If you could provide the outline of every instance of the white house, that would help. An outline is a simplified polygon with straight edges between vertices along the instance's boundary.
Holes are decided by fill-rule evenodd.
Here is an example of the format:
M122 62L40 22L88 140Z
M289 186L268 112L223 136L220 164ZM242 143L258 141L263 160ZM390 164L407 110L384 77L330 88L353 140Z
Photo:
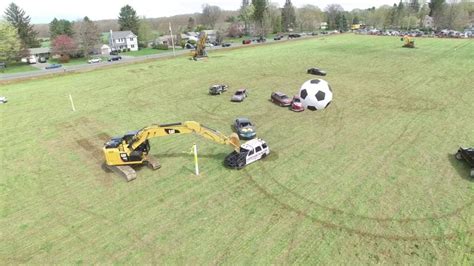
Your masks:
M109 41L109 45L112 51L122 50L126 49L130 49L130 51L137 51L138 49L138 40L137 35L130 31L118 31L114 32L110 29Z

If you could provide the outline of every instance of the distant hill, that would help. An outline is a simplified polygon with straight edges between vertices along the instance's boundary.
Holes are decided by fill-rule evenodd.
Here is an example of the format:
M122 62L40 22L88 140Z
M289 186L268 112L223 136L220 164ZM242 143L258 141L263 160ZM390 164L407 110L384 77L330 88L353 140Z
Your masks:
M187 26L188 21L189 17L193 17L196 21L197 24L199 24L199 13L195 13L193 14L187 14L177 15L169 17L151 18L147 18L151 25L152 29L161 33L168 33L168 26L169 22L171 22L173 30L184 31ZM100 32L107 32L110 30L116 31L119 30L119 27L117 19L109 19L107 20L101 20L95 21L99 28ZM238 16L238 11L222 11L222 14L219 19L216 25L216 29L225 29L226 25L225 20L229 17L234 16ZM50 36L49 31L49 24L35 24L34 26L35 30L39 32L39 38L47 38Z

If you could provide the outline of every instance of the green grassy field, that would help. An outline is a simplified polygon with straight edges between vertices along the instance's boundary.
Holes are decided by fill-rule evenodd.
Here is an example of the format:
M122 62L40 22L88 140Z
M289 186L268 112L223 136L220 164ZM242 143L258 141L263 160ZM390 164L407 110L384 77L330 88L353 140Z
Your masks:
M11 74L15 73L24 72L35 71L39 69L37 68L36 68L26 63L12 63L7 65L7 68L0 70L0 74Z
M7 264L94 263L143 264L359 264L363 263L473 265L474 183L469 177L469 167L452 157L459 145L474 146L473 101L473 74L474 42L470 40L416 39L417 49L403 49L398 38L342 35L225 51L210 52L209 60L194 62L182 57L0 86L0 94L9 97L9 103L0 106L1 132L1 227L0 261ZM258 136L269 142L270 156L239 171L223 168L223 159L232 149L189 135L153 139L151 153L161 161L162 168L154 172L146 168L138 170L139 177L131 183L101 169L103 139L152 124L195 120L227 134L231 134L231 122L238 116L247 116L256 124ZM271 92L277 90L295 95L303 82L313 77L304 73L310 66L319 66L329 73L326 79L334 90L334 102L326 111L295 113L272 104L268 100ZM248 87L250 97L241 104L228 102L232 92L239 87ZM193 176L193 158L188 152L194 142L199 146L201 177ZM207 94L209 85L222 82L232 87L226 94L214 97ZM73 96L77 111L70 110L69 93Z
M143 48L137 51L133 51L129 52L121 53L121 55L132 56L141 56L157 54L166 53L172 53L172 48L171 46L169 50L161 50L150 48ZM182 50L182 48L178 46L174 48L177 50Z

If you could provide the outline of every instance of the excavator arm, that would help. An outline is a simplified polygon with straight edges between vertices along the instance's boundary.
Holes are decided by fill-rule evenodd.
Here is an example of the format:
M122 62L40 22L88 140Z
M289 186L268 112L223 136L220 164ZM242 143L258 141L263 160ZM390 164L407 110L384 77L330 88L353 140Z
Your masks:
M152 156L148 154L150 149L149 139L156 137L162 137L171 135L188 134L195 134L217 143L232 146L238 153L240 149L240 141L238 135L233 132L229 137L218 131L205 126L193 121L188 121L179 123L152 125L127 134L122 137L117 138L113 138L105 144L103 150L105 158L105 167L122 175L129 181L136 178L136 173L129 165L139 165L145 163L153 169L157 169L160 167L158 162Z
M194 133L217 143L222 144L230 145L234 147L234 149L239 150L240 148L240 143L239 139L232 135L228 137L218 131L205 126L193 121L187 121L180 123L165 124L159 125L153 125L146 127L139 131L137 133L129 145L129 148L133 150L135 149L147 140L154 137L158 137L179 134L189 134Z
M207 57L207 54L205 50L206 47L205 46L207 38L207 33L203 31L203 32L200 33L198 41L194 52L193 59L197 60L198 58Z

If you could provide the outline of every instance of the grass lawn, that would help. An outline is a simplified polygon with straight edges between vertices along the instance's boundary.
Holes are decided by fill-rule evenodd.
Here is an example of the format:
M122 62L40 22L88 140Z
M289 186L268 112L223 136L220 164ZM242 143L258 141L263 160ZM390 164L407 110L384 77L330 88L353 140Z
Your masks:
M11 64L8 64L6 69L0 70L0 75L3 74L9 74L23 72L35 71L39 69L37 68L36 68L26 63L15 63Z
M133 51L129 52L121 53L121 55L130 56L135 56L133 57L139 56L143 56L156 54L167 53L172 53L172 47L170 47L169 50L161 50L149 48L143 48L137 51ZM176 50L182 50L181 46L180 48L176 47Z
M1 134L5 140L0 148L2 154L0 231L0 260L7 264L250 264L406 264L473 265L474 184L467 165L453 158L459 145L474 146L472 116L474 42L470 40L416 39L417 49L404 49L398 37L340 35L209 53L209 59L196 62L180 57L0 86L0 95L8 97L10 103L0 106ZM138 179L128 183L114 174L103 171L101 148L107 136L116 136L152 124L194 120L230 135L232 121L239 116L249 117L256 125L258 136L266 140L271 150L270 156L239 171L223 168L223 159L232 149L192 135L151 139L151 153L160 160L163 167L155 172L145 167L138 170ZM306 74L306 69L313 66L324 68L334 93L333 104L325 111L295 113L269 102L270 92L278 90L294 95L304 81L315 77ZM230 84L230 91L220 96L208 96L208 86L216 83ZM228 101L235 89L248 87L250 97L240 104ZM193 157L188 153L194 142L199 146L200 176L193 176ZM73 96L77 112L71 112L69 93Z

